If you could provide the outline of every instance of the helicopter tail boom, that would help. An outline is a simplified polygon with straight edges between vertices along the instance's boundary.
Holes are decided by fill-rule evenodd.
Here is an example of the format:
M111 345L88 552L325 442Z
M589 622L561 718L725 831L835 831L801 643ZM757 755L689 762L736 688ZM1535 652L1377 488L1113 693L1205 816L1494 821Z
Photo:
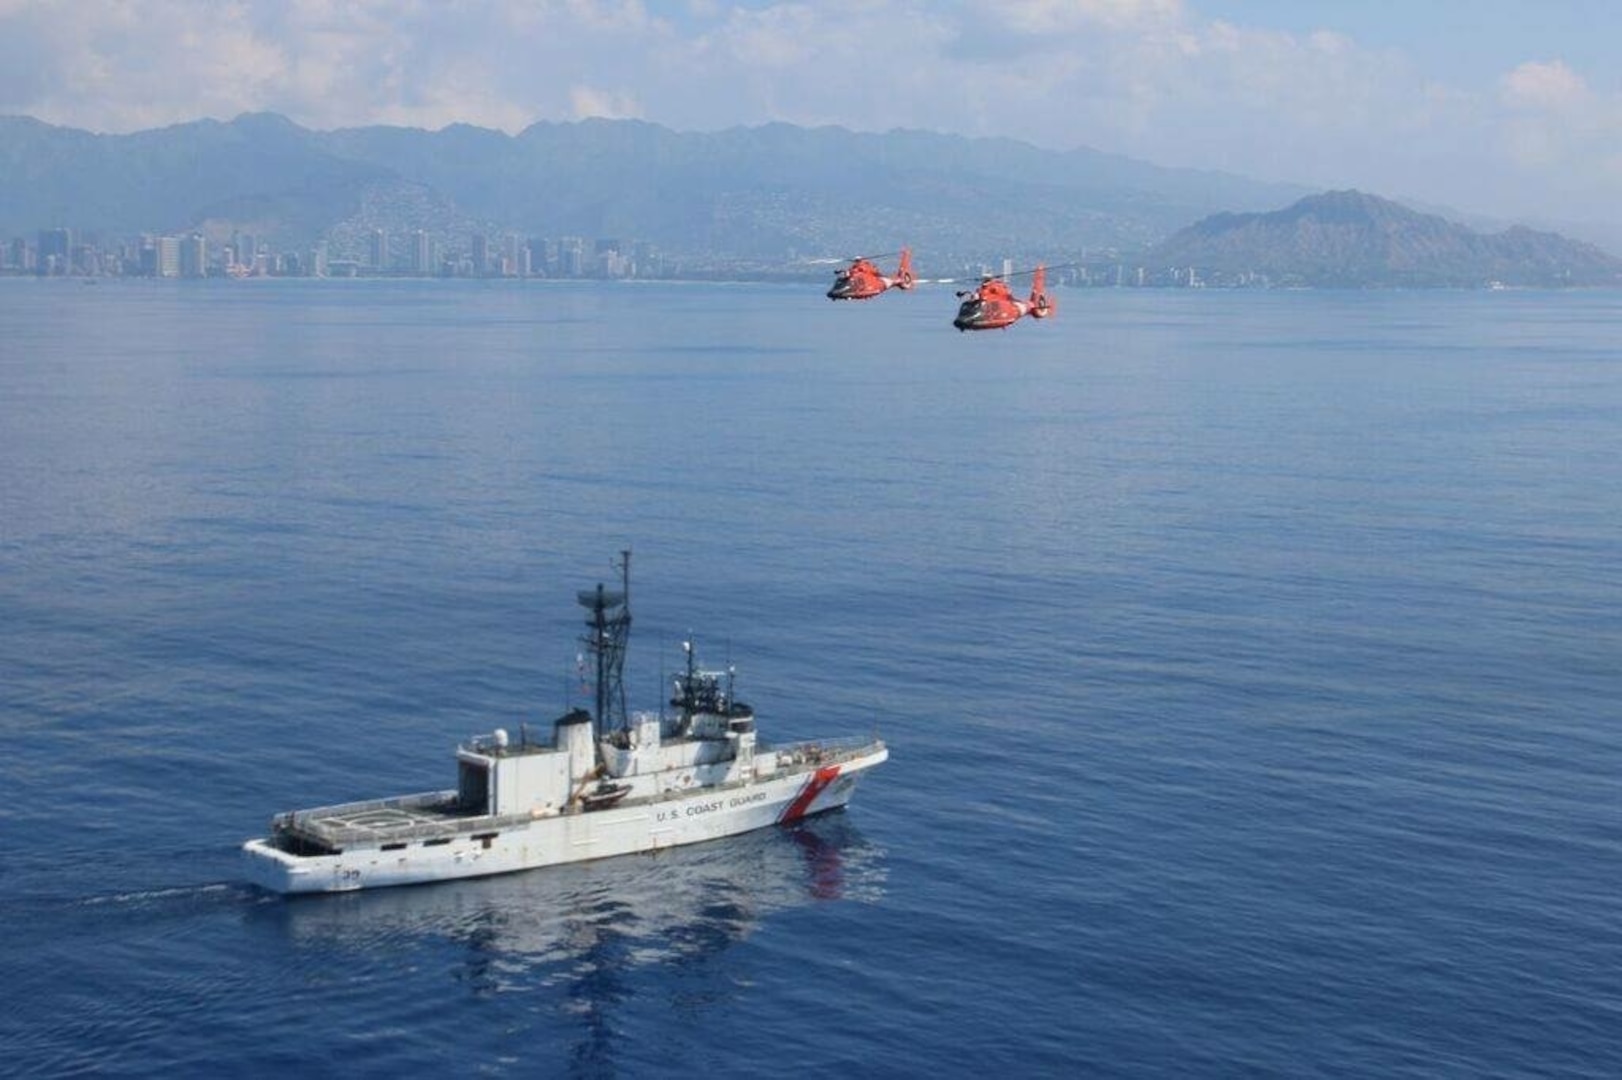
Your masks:
M1047 318L1055 313L1056 307L1047 294L1045 288L1045 267L1039 265L1034 272L1031 292L1029 297L1030 313L1034 318Z
M915 281L911 259L911 253L909 248L903 248L900 254L900 261L895 280L895 287L905 290L913 288Z

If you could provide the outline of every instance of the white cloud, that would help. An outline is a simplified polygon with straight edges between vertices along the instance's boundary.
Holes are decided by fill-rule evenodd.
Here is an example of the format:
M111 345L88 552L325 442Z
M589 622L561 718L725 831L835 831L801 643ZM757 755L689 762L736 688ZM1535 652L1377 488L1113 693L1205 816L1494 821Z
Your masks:
M1596 93L1584 78L1559 59L1551 61L1527 61L1516 66L1500 79L1500 95L1507 109L1496 139L1508 168L1515 176L1541 184L1546 199L1562 208L1569 206L1586 207L1613 204L1618 180L1622 178L1622 95Z
M1356 49L1355 42L1347 36L1330 31L1318 30L1307 36L1307 43L1314 50L1327 55L1340 55L1350 53Z
M1622 106L1561 59L1527 61L1486 86L1459 86L1431 76L1401 52L1372 48L1330 25L1300 33L1209 18L1182 0L1004 0L994 5L956 0L777 0L660 2L621 0L0 0L0 110L93 129L118 131L257 110L277 111L314 128L383 122L436 128L458 121L516 131L543 118L640 117L687 131L779 120L879 131L905 127L1018 138L1053 147L1091 145L1156 161L1447 201L1530 202L1535 182L1570 191L1581 177L1593 189L1592 204L1612 211L1597 186L1614 182Z
M1588 101L1590 93L1587 83L1561 60L1549 62L1528 61L1519 65L1502 78L1503 98L1510 106L1549 109L1563 109L1582 105Z
M643 117L643 112L633 93L619 92L581 85L570 87L569 95L572 117L576 119L594 118L615 119L634 119Z
M1021 31L1029 33L1071 33L1084 28L1103 27L1114 30L1145 29L1180 21L1184 16L1184 6L1180 0L1005 0L993 8L978 9L999 20L1006 20Z

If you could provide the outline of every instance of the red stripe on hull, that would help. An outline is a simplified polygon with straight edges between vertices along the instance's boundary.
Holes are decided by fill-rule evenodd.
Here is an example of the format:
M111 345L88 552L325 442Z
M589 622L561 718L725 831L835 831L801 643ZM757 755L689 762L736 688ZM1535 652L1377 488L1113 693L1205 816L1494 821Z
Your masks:
M779 818L779 823L791 823L804 817L811 804L840 774L840 765L820 767L808 781L800 793Z

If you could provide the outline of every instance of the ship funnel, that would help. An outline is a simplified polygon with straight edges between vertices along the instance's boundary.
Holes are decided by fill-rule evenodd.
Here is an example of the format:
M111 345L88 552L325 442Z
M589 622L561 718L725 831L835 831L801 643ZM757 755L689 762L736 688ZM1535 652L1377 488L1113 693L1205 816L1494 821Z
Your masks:
M590 714L582 709L575 709L555 722L555 746L567 755L571 785L578 784L591 774L596 765Z

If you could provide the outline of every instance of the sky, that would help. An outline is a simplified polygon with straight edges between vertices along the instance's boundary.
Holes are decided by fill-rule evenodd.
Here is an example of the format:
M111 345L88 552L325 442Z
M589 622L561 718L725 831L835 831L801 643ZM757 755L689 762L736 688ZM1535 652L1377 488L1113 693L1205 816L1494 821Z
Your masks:
M597 117L638 118L686 132L779 121L880 132L898 128L1013 138L1054 149L1089 147L1166 165L1213 169L1324 188L1349 188L1505 220L1622 223L1622 0L736 0L0 0L0 111L110 134L269 110L317 130L387 123L436 129L458 121L516 133L532 123Z

